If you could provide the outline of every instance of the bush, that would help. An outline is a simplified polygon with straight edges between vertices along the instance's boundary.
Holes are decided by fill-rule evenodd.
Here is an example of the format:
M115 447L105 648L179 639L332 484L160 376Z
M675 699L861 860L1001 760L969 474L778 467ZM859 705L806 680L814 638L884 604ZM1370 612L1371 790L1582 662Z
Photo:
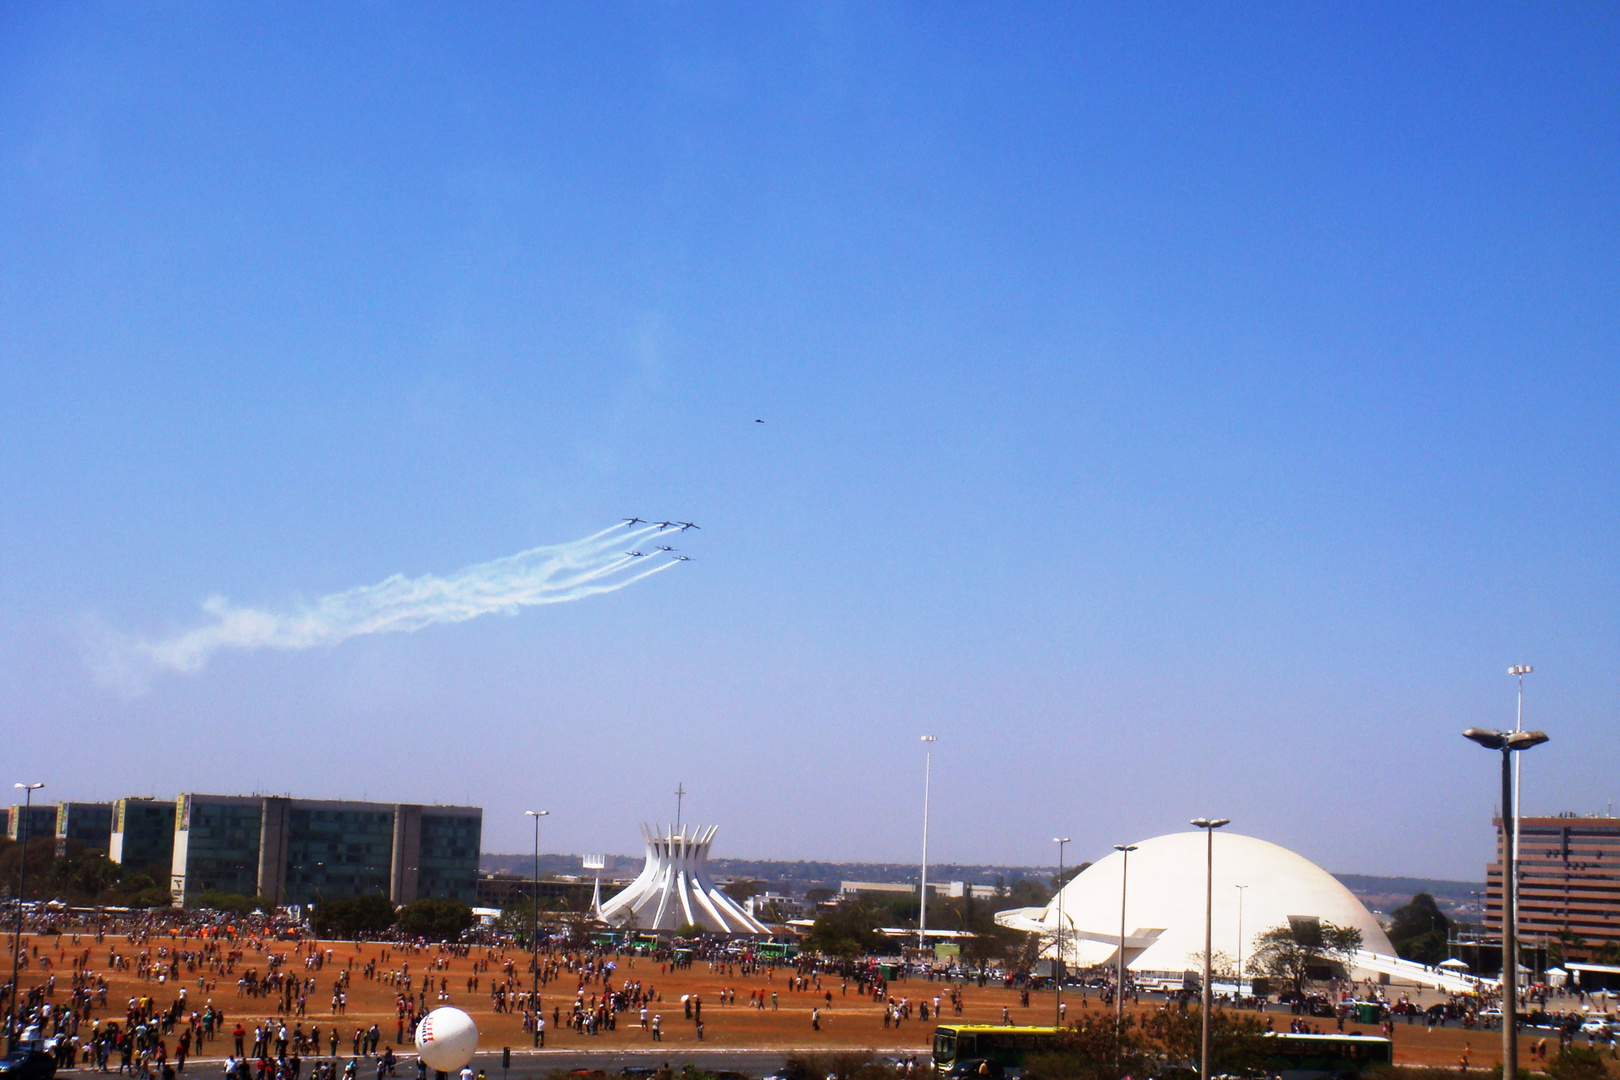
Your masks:
M474 917L469 906L459 900L427 898L412 902L400 910L397 922L401 932L408 936L437 941L452 941L473 925Z
M311 923L316 933L325 936L353 939L363 935L381 934L394 924L396 914L393 905L385 896L375 895L358 898L324 901L316 905L311 915Z
M1572 1044L1566 1046L1547 1067L1548 1074L1556 1080L1604 1080L1607 1074L1602 1053L1593 1047L1580 1047Z

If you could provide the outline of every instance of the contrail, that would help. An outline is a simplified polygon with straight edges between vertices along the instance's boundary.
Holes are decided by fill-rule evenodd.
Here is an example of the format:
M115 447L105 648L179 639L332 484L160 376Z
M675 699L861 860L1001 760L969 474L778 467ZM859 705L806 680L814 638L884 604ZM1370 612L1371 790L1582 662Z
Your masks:
M149 672L194 672L203 668L214 654L225 649L299 650L332 645L366 634L415 631L434 624L463 622L490 613L514 614L524 607L571 601L620 589L677 565L675 561L630 557L637 540L658 531L653 525L630 531L620 524L571 543L539 547L469 567L444 577L395 575L379 583L324 596L311 603L282 612L234 606L224 597L211 597L201 605L209 620L205 625L162 639L131 638L108 632L94 665L100 678L136 693L144 689Z

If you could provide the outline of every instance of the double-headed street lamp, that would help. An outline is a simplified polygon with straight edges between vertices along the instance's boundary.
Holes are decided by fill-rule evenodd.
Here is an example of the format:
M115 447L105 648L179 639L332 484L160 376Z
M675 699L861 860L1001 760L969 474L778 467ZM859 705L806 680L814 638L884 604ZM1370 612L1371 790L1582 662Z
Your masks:
M1212 985L1212 905L1213 837L1215 830L1229 824L1230 819L1220 818L1213 819L1199 818L1189 822L1195 826L1205 830L1207 835L1205 940L1201 1002L1202 1020L1200 1066L1200 1080L1210 1080Z
M41 789L45 786L43 782L33 783L15 783L14 787L25 791L25 801L23 813L17 828L20 850L16 919L13 938L13 964L7 1032L7 1052L15 1051L18 1035L16 1027L20 952L20 939L23 921L23 906L27 849L27 829L31 816L31 798L33 791Z
M931 775L931 748L938 738L933 735L922 735L919 740L925 744L925 782L922 848L919 932L918 951L926 950L927 867L928 830L929 818L929 794Z
M531 1024L533 1043L536 1048L540 1045L540 1019L538 985L538 910L539 902L538 877L538 848L540 821L542 817L550 815L548 810L526 810L525 815L534 818L533 886L531 916L532 982L532 995L530 1005L533 1017Z
M1116 1000L1116 1023L1120 1031L1123 1031L1125 979L1125 968L1126 906L1128 874L1128 858L1130 852L1137 850L1137 845L1115 845L1115 850L1122 854L1122 868L1120 934L1117 959Z
M1516 982L1518 961L1516 937L1516 922L1518 885L1514 869L1517 857L1515 829L1515 763L1513 755L1548 741L1548 735L1540 731L1520 731L1508 732L1471 728L1462 733L1465 737L1483 747L1501 752L1502 818L1502 873L1503 887L1502 910L1502 971L1501 976L1503 1052L1503 1077L1517 1077Z
M1056 949L1053 961L1053 969L1055 992L1055 1026L1062 1026L1063 1015L1062 996L1062 968L1065 958L1065 933L1066 927L1064 915L1064 849L1070 838L1052 838L1059 847L1059 870L1057 878L1058 921Z
M1249 886L1245 884L1239 884L1234 886L1238 893L1238 903L1237 926L1238 926L1236 992L1241 1004L1243 983L1243 956L1244 942L1242 930L1244 892Z

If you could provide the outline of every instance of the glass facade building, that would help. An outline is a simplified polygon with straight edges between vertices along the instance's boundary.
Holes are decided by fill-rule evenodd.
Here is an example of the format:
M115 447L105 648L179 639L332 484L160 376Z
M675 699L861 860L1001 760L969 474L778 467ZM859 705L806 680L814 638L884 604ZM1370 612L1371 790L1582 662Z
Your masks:
M259 895L258 880L261 840L262 798L184 794L176 802L171 891L178 903L208 891L247 896Z
M217 891L264 898L278 905L302 905L383 894L399 905L424 897L455 898L472 905L476 900L482 817L481 808L261 797L181 795L174 813L171 890L177 902L191 902L202 892ZM129 844L132 800L124 800L125 846Z
M423 807L421 817L417 889L418 897L452 898L473 905L477 898L477 874L481 843L481 813L446 813L449 808Z
M176 819L176 804L172 801L142 798L123 798L113 804L109 854L110 860L121 864L128 870L146 872L160 883L168 877L172 866Z
M104 852L109 850L114 806L109 803L63 802L58 804L54 830L58 843L59 853L65 853L67 841L77 841L89 848L97 849Z
M30 842L38 837L55 837L58 807L51 804L34 804L30 806L13 804L7 816L7 836L14 841L25 836Z

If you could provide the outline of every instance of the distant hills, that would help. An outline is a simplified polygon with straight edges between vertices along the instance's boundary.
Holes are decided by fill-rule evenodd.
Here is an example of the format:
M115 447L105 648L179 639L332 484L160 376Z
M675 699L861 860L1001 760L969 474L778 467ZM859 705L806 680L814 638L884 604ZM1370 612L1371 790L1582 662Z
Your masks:
M843 880L897 883L917 881L917 863L863 863L715 858L708 863L716 877L754 879L769 891L799 894L812 887L837 889ZM1483 883L1424 878L1340 873L1333 875L1374 912L1385 917L1420 892L1429 892L1449 917L1470 922L1478 918L1473 894L1484 890ZM994 884L998 878L1009 885L1020 878L1037 878L1048 884L1058 868L985 864L940 864L930 864L929 879L936 882L962 881L975 884ZM484 853L480 862L484 871L530 875L534 867L533 855ZM541 854L538 866L541 876L570 875L589 877L578 855ZM641 856L608 855L602 875L608 879L633 877L643 865Z

